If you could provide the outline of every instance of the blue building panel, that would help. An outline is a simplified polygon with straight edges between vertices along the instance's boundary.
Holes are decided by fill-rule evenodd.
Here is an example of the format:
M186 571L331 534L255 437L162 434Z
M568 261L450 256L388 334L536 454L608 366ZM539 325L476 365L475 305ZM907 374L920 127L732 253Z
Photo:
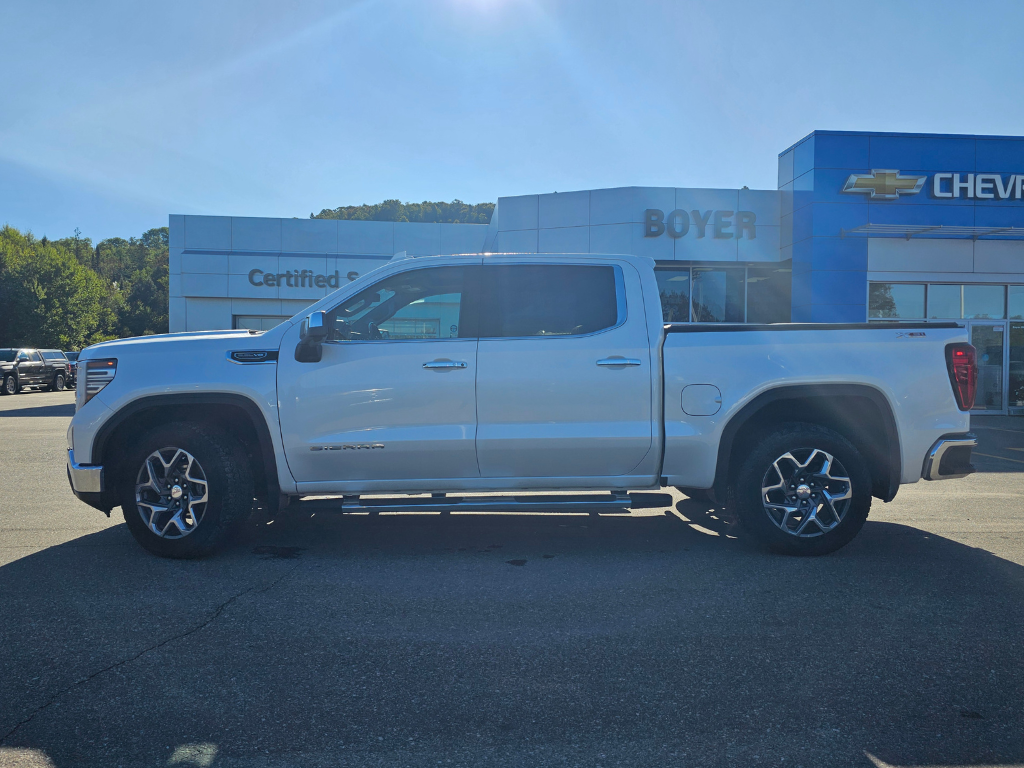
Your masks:
M975 226L975 207L971 205L947 205L940 203L929 205L895 205L884 201L868 205L868 216L871 223L877 224L949 226Z
M862 134L847 134L824 132L814 132L814 146L815 150L814 165L815 169L856 169L870 166L869 153L869 138Z
M976 171L981 172L1024 173L1024 139L1007 139L977 139L976 144Z
M794 152L792 149L780 155L778 163L778 187L781 188L792 181L794 177L793 171L794 167Z
M815 135L813 134L794 147L793 177L797 178L803 174L815 169Z
M811 271L811 292L812 304L826 304L830 303L851 305L864 303L867 295L867 280L866 271L861 272L839 271Z
M839 237L842 230L849 230L869 223L869 206L843 202L845 203L816 203L804 210L810 211L812 216L812 233L814 237ZM794 217L799 218L803 211L799 211Z
M883 169L892 169L915 168L933 172L951 171L974 172L976 164L976 143L974 138L952 138L928 136L916 136L870 135L870 164L872 168Z
M983 227L1015 227L1024 228L1024 206L1012 206L1002 207L978 205L974 207L974 226Z

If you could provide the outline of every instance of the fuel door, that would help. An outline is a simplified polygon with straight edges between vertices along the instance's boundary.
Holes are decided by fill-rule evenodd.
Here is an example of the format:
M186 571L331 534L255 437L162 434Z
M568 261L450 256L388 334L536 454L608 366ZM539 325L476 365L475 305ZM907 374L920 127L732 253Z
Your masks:
M696 416L708 416L716 414L721 408L722 400L721 393L717 386L706 384L693 384L685 387L682 391L682 409L687 415Z

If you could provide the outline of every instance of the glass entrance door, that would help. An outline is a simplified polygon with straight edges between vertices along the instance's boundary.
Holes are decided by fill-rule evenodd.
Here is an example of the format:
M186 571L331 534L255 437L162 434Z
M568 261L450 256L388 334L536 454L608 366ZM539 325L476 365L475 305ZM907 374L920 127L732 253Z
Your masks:
M1009 363L1008 392L1008 406L1011 412L1020 412L1016 409L1024 409L1024 322L1009 322Z
M971 322L970 327L971 344L976 348L979 368L975 410L996 411L1005 411L1004 386L1005 323Z

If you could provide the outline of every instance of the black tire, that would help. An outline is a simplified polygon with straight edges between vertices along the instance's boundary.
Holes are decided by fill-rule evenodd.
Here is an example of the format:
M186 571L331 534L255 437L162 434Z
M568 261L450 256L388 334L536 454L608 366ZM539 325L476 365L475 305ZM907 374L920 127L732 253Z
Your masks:
M138 543L151 553L166 558L191 559L210 555L221 545L234 526L250 515L253 509L253 474L245 451L235 438L219 428L188 422L175 422L154 428L139 439L128 452L120 471L119 493L122 510L127 526ZM186 534L166 526L170 534L180 534L179 538L162 537L150 529L136 499L136 483L150 456L164 449L180 449L190 454L200 466L205 482L208 499L196 524Z
M797 555L815 556L830 553L846 545L857 535L867 518L871 503L871 477L864 459L852 444L841 435L827 428L807 423L785 423L752 440L752 446L740 463L730 489L729 504L735 511L745 532L774 551ZM763 485L783 480L774 468L776 460L788 453L794 454L800 461L817 462L822 458L810 459L811 453L814 449L834 456L833 467L844 469L852 495L837 525L836 518L823 503L820 508L822 525L814 522L817 514L793 513L793 520L787 523L783 512L773 507L774 514L784 518L780 523L770 515L762 494ZM795 472L815 477L807 485L819 494L823 487L822 475L811 471L797 471L798 463L780 462L782 468L793 467ZM807 518L812 518L799 536L792 532ZM808 512L817 502L813 499L806 499ZM829 488L836 496L836 485ZM794 493L784 488L780 493ZM833 526L824 532L823 525Z
M0 391L1 392L6 395L10 395L17 394L20 390L19 384L17 378L12 374L11 374L4 377Z
M51 385L51 391L63 391L65 387L65 378L63 373L57 373Z

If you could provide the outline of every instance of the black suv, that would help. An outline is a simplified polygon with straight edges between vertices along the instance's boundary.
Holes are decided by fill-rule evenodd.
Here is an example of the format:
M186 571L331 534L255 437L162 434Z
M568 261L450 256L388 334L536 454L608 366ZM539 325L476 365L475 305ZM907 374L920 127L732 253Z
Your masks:
M41 350L26 348L0 348L0 394L15 394L27 388L44 388L56 391L63 390L70 379L70 363L60 350Z

